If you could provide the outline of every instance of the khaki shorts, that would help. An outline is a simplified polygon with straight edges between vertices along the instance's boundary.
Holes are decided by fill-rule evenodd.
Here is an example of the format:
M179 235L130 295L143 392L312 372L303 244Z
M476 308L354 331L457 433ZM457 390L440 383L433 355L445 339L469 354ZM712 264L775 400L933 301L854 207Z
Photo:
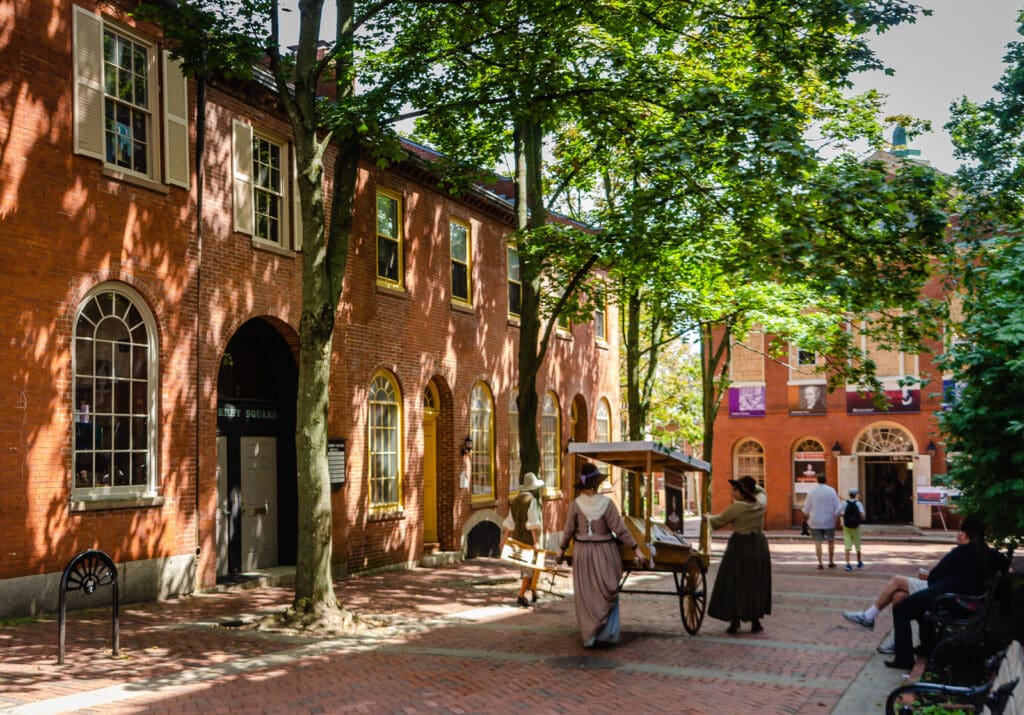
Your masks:
M834 542L835 538L835 528L823 529L810 528L812 540L816 543L822 543L823 541Z
M922 590L928 587L928 583L927 580L914 577L907 577L909 589L909 593L912 594Z

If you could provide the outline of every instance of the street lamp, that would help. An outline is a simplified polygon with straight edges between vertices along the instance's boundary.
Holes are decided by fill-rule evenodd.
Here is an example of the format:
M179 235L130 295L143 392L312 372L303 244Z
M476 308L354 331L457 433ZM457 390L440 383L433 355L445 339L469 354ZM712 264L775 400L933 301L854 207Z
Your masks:
M473 442L471 436L467 435L464 441L461 453L464 456L471 453L473 446Z
M925 449L925 452L930 456L928 457L934 458L937 452L937 447L933 440L930 440L928 444Z
M838 459L838 457L842 455L842 449L837 439L832 446L831 451L834 457Z

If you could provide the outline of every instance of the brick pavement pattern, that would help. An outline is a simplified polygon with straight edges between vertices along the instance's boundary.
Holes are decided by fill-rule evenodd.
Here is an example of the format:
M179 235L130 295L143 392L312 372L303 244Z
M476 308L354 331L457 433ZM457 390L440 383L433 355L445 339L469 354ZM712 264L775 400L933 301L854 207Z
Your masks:
M278 587L202 595L158 603L132 604L122 608L120 658L110 657L110 612L102 609L69 613L66 664L56 665L57 619L13 622L0 626L0 712L20 714L70 712L109 713L612 713L636 711L686 713L830 713L888 633L892 620L887 608L871 632L842 620L840 610L866 607L892 573L911 573L920 565L928 566L949 549L949 544L871 543L863 571L817 571L810 541L771 541L774 588L773 608L762 634L726 635L724 623L706 618L697 636L687 636L680 621L677 597L628 593L622 596L623 642L615 648L590 651L581 646L565 578L532 609L514 608L516 568L495 559L477 559L453 566L352 577L336 582L339 599L374 627L360 635L321 638L251 631L229 625L284 609L291 601L291 589ZM671 574L645 573L631 576L628 589L671 590ZM710 587L723 543L716 540L708 582ZM877 693L879 711L891 684Z

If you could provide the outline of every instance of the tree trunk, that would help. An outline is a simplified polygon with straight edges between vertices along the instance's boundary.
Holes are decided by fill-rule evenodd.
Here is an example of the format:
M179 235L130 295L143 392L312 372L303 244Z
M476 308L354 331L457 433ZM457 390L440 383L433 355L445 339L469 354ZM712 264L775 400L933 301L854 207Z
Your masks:
M520 458L523 472L534 472L540 475L541 457L537 428L538 409L537 378L546 350L546 341L541 338L543 319L541 312L541 270L537 260L531 258L528 252L520 252L520 276L522 291L519 337L519 399L518 410L520 449ZM539 123L528 120L518 120L515 131L516 195L515 193L517 230L524 231L546 225L547 212L543 202L543 192L541 179L543 134Z
M712 464L715 419L721 402L720 375L729 364L731 331L725 326L720 344L715 345L712 325L708 323L701 323L701 372L703 419L703 432L702 459L710 465ZM707 474L705 479L702 502L704 515L713 513L712 496L712 471ZM707 521L702 519L700 537L701 552L710 555L710 529Z

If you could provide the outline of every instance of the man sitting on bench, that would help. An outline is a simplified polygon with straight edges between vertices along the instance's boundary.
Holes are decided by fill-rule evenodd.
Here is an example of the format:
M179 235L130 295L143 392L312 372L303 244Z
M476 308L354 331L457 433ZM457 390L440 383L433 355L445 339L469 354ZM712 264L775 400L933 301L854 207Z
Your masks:
M985 524L978 518L969 515L963 519L957 534L957 546L948 553L927 573L926 585L913 582L918 580L907 578L909 594L901 599L889 598L893 604L894 640L894 659L884 662L886 666L909 671L914 666L914 652L912 639L911 620L920 621L935 595L953 593L975 596L985 593L988 580L1006 567L1005 556L985 544ZM843 616L859 626L870 629L874 627L874 617L879 609L877 602L865 611L843 612ZM922 641L922 648L930 645Z

